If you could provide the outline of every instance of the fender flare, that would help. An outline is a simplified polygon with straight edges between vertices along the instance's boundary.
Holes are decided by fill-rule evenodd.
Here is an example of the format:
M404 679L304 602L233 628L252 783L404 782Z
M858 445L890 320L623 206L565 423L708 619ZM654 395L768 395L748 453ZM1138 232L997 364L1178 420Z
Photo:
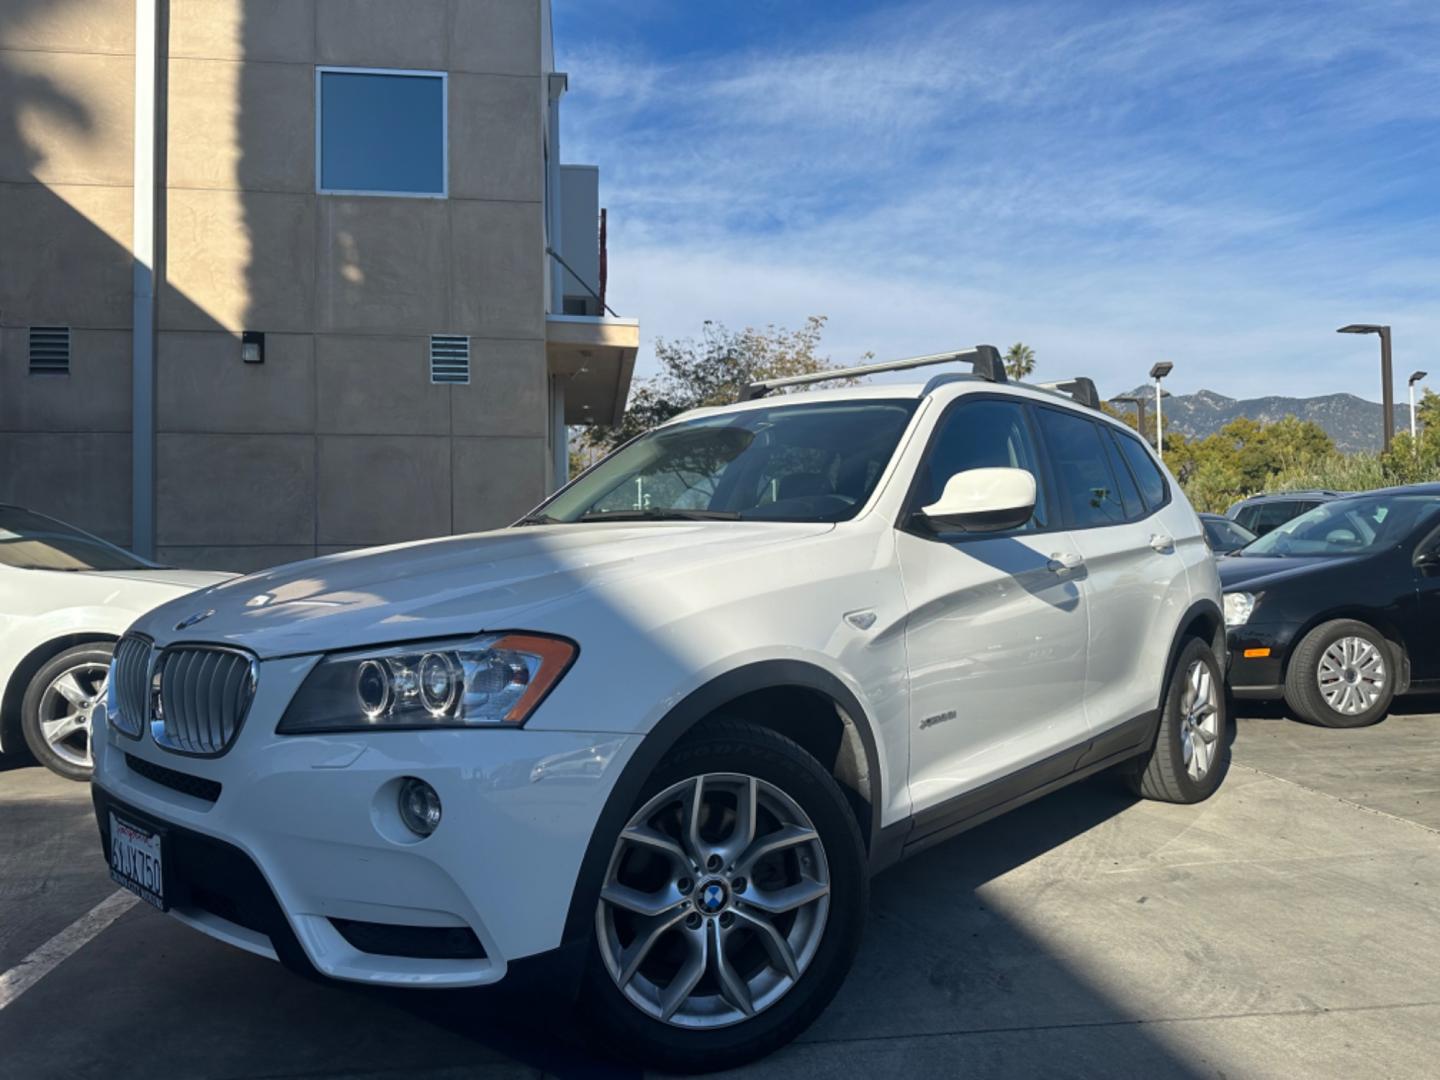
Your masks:
M829 698L849 718L863 745L868 776L870 823L866 837L867 849L879 834L881 781L877 747L870 717L854 694L835 675L813 664L797 660L770 660L754 662L721 674L688 694L643 736L612 789L591 834L576 879L562 937L562 946L573 946L586 940L592 928L601 877L611 856L614 841L633 808L644 785L666 753L707 716L744 695L766 689L798 687L816 691Z
M1167 655L1158 707L1162 712L1169 692L1171 678L1177 657L1187 638L1192 635L1188 632L1198 618L1205 617L1212 619L1215 625L1212 639L1206 643L1216 650L1223 678L1228 678L1228 662L1226 652L1226 637L1227 631L1222 610L1212 599L1207 598L1195 602L1187 609L1178 622Z

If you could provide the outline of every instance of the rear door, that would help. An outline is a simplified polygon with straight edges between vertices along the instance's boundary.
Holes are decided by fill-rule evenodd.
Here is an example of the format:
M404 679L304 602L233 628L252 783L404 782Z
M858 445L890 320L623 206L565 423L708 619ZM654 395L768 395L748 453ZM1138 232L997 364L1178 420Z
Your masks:
M1088 731L1083 702L1088 626L1081 587L1072 568L1074 545L1070 534L1060 525L1025 404L1012 398L971 394L955 400L938 421L915 478L897 536L897 551L911 615L906 630L911 716L911 788L919 831L939 828L957 805L938 805L1038 762L1062 776L1074 762L1056 760L1059 751L1087 742ZM913 510L936 500L950 476L967 469L994 466L1023 468L1035 475L1040 498L1034 516L1022 529L1000 534L938 533L913 517ZM1029 779L1042 784L1049 777L1030 772Z
M1137 440L1075 410L1037 405L1036 414L1068 526L1084 566L1083 591L1089 614L1089 655L1085 691L1086 715L1094 732L1149 718L1157 706L1173 633L1190 595L1185 560L1177 554L1176 537L1164 519L1169 500L1168 484ZM1146 467L1138 479L1127 457L1141 455Z

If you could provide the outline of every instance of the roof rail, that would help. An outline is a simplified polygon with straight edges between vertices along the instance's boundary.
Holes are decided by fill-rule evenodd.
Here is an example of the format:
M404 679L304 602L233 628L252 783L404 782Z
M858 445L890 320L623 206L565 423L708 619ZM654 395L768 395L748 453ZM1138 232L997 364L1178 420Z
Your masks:
M1095 383L1090 378L1081 376L1066 380L1037 384L1040 389L1067 394L1076 402L1096 410L1101 411L1101 401Z
M878 373L953 362L967 362L971 364L975 375L989 382L1007 382L999 350L994 345L978 345L962 351L931 354L840 369L831 369L801 375L765 380L751 384L742 391L739 400L746 401L764 397L773 390L785 387L867 376Z

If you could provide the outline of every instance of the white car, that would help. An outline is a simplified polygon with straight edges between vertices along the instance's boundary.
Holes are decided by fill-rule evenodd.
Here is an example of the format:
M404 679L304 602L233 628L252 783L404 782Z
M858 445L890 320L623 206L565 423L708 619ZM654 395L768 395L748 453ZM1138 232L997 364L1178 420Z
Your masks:
M95 805L113 875L152 903L216 939L337 979L415 988L496 984L551 961L549 992L584 991L584 1017L618 1051L664 1068L725 1068L789 1041L825 1007L851 965L864 921L870 873L1072 780L1118 765L1145 796L1189 804L1213 794L1226 770L1221 592L1196 513L1133 432L1059 391L1007 383L993 347L953 355L981 374L766 397L763 383L742 403L690 412L625 445L508 529L325 557L232 581L157 610L137 623L117 649L103 738L97 739ZM1066 384L1093 407L1093 383Z
M162 603L235 575L162 568L72 526L23 508L0 504L0 753L16 753L26 746L41 763L68 779L89 779L91 764L91 719L95 704L103 699L113 644L138 616Z

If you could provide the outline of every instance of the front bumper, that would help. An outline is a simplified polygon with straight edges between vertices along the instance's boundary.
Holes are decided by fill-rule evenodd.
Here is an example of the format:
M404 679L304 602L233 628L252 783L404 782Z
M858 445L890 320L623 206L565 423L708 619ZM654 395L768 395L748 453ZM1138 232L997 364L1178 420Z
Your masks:
M95 802L103 836L109 804L171 832L176 887L171 913L182 921L228 943L335 978L377 984L438 987L482 985L502 979L512 961L558 949L585 851L616 779L639 741L638 736L516 729L370 733L332 736L275 736L274 725L308 666L278 660L266 664L250 715L232 748L222 758L198 759L170 753L145 736L134 741L101 721L95 736ZM441 796L444 818L434 834L421 841L404 829L395 810L399 781L408 775L426 780ZM393 955L398 940L478 940L479 950L408 947L408 955ZM376 947L372 926L419 930Z
M1285 661L1293 640L1293 627L1244 624L1227 630L1228 671L1227 680L1231 692L1236 698L1254 700L1274 700L1283 697Z

